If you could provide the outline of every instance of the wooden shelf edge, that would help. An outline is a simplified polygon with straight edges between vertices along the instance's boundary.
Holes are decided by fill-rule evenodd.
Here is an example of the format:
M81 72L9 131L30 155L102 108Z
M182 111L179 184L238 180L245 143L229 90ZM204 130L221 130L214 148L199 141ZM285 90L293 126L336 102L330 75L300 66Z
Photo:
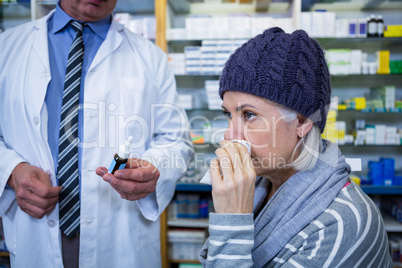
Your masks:
M4 251L0 251L0 257L9 257L9 252Z
M201 263L197 260L186 260L182 259L184 260L180 259L170 259L169 262L172 263L190 263L195 264L199 264Z

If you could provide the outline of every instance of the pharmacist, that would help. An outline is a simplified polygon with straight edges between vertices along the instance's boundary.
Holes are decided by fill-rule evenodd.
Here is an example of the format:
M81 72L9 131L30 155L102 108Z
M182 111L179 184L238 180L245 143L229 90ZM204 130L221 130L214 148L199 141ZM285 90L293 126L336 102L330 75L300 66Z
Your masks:
M185 164L193 152L186 130L187 120L183 111L176 106L177 96L174 78L168 67L167 56L150 42L130 32L111 18L117 0L94 1L90 0L61 0L54 11L44 18L15 28L0 34L0 210L12 267L161 267L159 214L165 209L174 193L175 183L185 172ZM125 169L116 171L112 176L104 167L109 167L120 144L124 144L129 136L134 136L129 148L132 156ZM174 157L182 160L167 166L165 161Z
M224 136L226 140L221 142L222 148L216 149L217 158L211 162L212 194L215 213L211 213L209 219L209 238L201 251L200 260L205 267L393 267L388 248L387 235L379 210L372 200L353 182L349 180L350 167L336 145L320 138L325 127L331 93L330 78L323 52L318 43L301 30L288 34L279 28L271 28L251 39L234 53L225 65L220 80L219 94L223 100L223 109L228 118L229 126ZM242 145L229 141L234 139L248 141L251 145L251 153Z

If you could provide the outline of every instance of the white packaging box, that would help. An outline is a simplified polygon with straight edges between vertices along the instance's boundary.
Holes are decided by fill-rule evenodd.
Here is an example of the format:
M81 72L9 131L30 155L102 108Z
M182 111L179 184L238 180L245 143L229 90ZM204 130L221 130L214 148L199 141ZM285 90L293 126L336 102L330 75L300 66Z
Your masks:
M217 49L218 53L231 53L233 49L233 40L218 40L218 42Z
M209 37L212 39L225 39L230 38L230 29L229 18L220 16L221 17L215 17L211 18L211 27L209 30Z
M366 145L374 145L375 143L375 128L369 127L371 128L366 128L365 132L366 136L365 137L365 141Z
M201 74L204 75L214 75L215 73L215 65L213 64L207 65L209 64L202 64L201 67Z
M386 126L384 125L375 125L375 144L378 145L385 145L386 130Z
M187 32L185 28L172 28L170 29L166 29L166 39L169 40L187 40Z
M359 18L358 21L358 32L357 36L360 37L364 38L367 37L367 18Z
M392 127L387 126L386 129L386 131L385 144L390 145L399 145L399 141L397 144L397 128L394 126L390 126Z
M395 108L395 86L384 86L384 94L383 99L384 97L384 102L385 108L389 108L391 109Z
M218 44L219 44L218 40L202 40L201 45L201 52L205 52L206 51L217 53L218 49Z
M354 141L354 145L364 145L365 142L365 140L367 145L367 134L366 130L357 130L356 137L356 139Z
M201 47L197 46L188 46L184 47L184 52L186 59L202 58L201 57Z
M252 37L253 37L264 32L265 30L274 26L275 26L275 21L272 17L264 16L259 16L257 17L251 17L250 20L250 26L251 28L250 33Z
M208 33L210 21L210 17L189 17L185 19L185 26L187 38L191 40L194 39L198 40L201 39L207 39L208 37Z
M251 36L251 26L250 17L246 16L232 16L234 17L229 17L229 21L230 29L229 27L230 33L230 38L236 39L239 38L250 38Z
M176 260L180 259L191 260L198 260L198 256L203 244L206 240L206 236L205 231L194 231L168 230L168 241L170 245L168 254L170 259L174 259Z
M184 109L191 109L193 108L192 99L192 95L190 94L180 94L178 95L179 101L179 105Z
M302 29L307 32L308 35L312 36L311 21L311 12L301 12L300 16L300 20L299 25L300 29Z
M193 75L197 75L201 74L201 68L202 62L201 58L187 58L186 56L186 62L185 66L186 70L186 74Z
M185 57L184 53L169 53L168 56L169 65L174 74L178 75L182 75L186 74L186 64Z
M360 50L351 50L350 63L350 70L349 74L361 74L362 64L362 51Z
M355 18L349 18L348 21L348 37L351 38L356 38L358 35L358 20Z
M292 18L276 18L274 24L274 25L279 27L283 29L284 31L285 32L291 34L295 29L294 27Z
M331 49L326 51L325 55L328 63L350 63L351 59L351 50L349 49Z
M348 23L348 19L340 18L338 19L336 19L335 25L336 33L336 37L339 38L343 38L348 37L348 28L349 24Z
M156 37L156 19L154 18L144 18L143 21L143 36L146 38L151 39L155 39Z
M346 75L350 73L351 51L350 49L331 49L326 51L325 56L327 60L329 70L331 75Z
M350 64L344 63L330 63L328 66L330 74L333 75L348 75L350 72Z
M221 109L222 101L220 98L219 93L219 80L206 80L205 83L205 87L207 95L208 104L208 108L212 110L219 110Z
M311 29L312 37L325 37L326 35L326 29L325 20L326 12L311 12Z
M324 37L335 37L336 35L336 13L334 12L325 12L324 21L325 29L324 33Z

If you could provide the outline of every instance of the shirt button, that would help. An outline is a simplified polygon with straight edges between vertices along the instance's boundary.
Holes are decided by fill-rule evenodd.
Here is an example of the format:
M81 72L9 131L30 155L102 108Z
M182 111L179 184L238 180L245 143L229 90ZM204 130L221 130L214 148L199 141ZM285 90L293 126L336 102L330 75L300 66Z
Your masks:
M33 121L35 125L38 125L39 123L39 118L38 117L34 117Z
M42 72L42 77L48 77L49 75L49 71L46 70Z
M49 220L48 223L49 228L50 227L54 227L55 225L55 221L53 220Z

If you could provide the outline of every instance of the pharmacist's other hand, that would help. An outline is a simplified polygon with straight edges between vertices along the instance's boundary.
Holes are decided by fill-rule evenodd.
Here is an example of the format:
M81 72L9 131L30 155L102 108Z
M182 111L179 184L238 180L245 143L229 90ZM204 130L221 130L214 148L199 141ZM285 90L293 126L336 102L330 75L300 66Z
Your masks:
M238 143L225 140L219 144L223 147L216 150L217 159L212 160L210 169L212 184L212 195L214 207L216 213L252 213L254 197L256 174L252 164L250 155L247 150L246 147Z
M59 199L59 195L62 189L60 186L56 186L52 187L49 175L46 172L39 168L26 163L19 163L14 169L7 183L15 192L17 203L22 211L35 218L40 219L45 215L51 212L55 207Z
M155 191L156 185L160 175L160 173L158 169L150 163L144 160L139 159L135 158L129 158L125 168L120 170L115 171L114 175L110 174L105 167L100 167L96 169L96 174L102 177L104 181L108 182L116 191L120 194L121 198L126 199L132 201L141 199L146 197L151 193Z

